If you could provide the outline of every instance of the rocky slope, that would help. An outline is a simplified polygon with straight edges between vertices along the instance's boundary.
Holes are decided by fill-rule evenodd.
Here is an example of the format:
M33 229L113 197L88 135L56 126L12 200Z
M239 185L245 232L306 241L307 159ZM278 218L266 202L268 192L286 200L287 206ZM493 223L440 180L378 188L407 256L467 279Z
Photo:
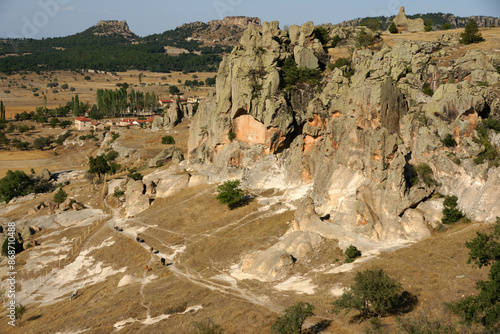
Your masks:
M437 42L403 41L392 48L383 45L379 50L356 49L350 60L355 73L349 77L347 66L325 71L318 87L298 84L291 90L283 90L284 64L286 57L293 57L298 66L325 68L331 61L314 33L314 25L310 22L300 27L292 25L288 31L279 30L277 22L264 22L262 27L248 27L239 44L220 66L215 94L201 104L192 121L189 145L189 162L194 163L212 163L215 167L228 173L239 171L249 187L286 188L307 184L317 215L329 217L328 223L346 231L354 231L370 240L421 239L429 235L427 226L438 223L442 200L432 197L437 193L458 195L460 208L473 220L492 221L500 214L500 172L498 160L477 164L473 161L485 148L475 140L476 129L487 117L500 118L500 107L498 91L500 55L496 52L469 51L455 59L446 58L457 44L445 36ZM415 168L424 164L432 169L432 182L412 181ZM449 134L458 144L454 147L446 147L441 141ZM425 82L436 92L432 97L423 93L422 87ZM331 238L340 238L340 232L330 233ZM228 132L235 133L235 140L229 140ZM490 130L490 139L496 135Z
M131 32L127 23L125 20L121 21L115 20L100 20L93 30L93 35L104 36L115 36L117 35L122 36L129 40L134 40L138 36Z

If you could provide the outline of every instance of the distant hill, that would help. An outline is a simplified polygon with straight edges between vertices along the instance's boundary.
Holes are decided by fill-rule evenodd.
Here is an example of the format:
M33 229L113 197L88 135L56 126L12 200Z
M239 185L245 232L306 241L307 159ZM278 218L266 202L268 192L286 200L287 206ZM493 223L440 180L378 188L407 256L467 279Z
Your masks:
M425 22L426 18L432 20L434 30L439 30L443 24L448 23L450 24L452 29L457 28L462 28L472 19L474 19L479 27L500 26L500 22L499 18L484 16L479 16L459 17L449 13L446 14L440 12L436 13L419 14L411 15L407 15L408 19L422 18ZM335 25L336 26L358 26L370 19L378 19L382 24L382 29L386 30L396 15L388 17L383 16L359 18L343 22Z
M159 72L180 71L216 71L221 59L222 54L230 52L237 43L247 26L251 24L260 25L260 18L234 17L211 21L207 23L199 22L185 24L175 29L144 37L140 37L131 32L126 21L99 21L97 25L91 27L82 32L68 36L56 38L48 38L40 40L30 39L8 39L0 41L0 72L7 73L23 71L70 70L92 69L106 71L124 71L129 69L146 70ZM175 56L169 55L166 51L168 47L174 47L182 51Z

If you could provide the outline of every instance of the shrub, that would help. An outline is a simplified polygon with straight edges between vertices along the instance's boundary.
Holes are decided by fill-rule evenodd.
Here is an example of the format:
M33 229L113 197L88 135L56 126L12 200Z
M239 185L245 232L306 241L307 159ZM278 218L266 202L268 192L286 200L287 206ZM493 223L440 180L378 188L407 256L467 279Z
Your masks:
M345 261L347 263L353 262L355 258L361 256L361 252L355 246L351 245L346 249L345 253L347 257Z
M231 141L235 139L236 138L236 134L234 132L230 131L229 131L228 135L228 139Z
M454 147L458 144L457 143L451 134L447 134L443 140L442 141L443 144L447 147Z
M233 209L240 205L242 201L244 195L243 190L239 188L240 182L239 180L229 180L218 186L218 193L217 200L222 204L227 204L230 209Z
M396 34L400 31L397 28L397 27L394 22L392 22L389 27L388 29L391 34Z
M371 34L366 32L365 30L362 30L358 32L356 39L356 45L359 47L367 47L373 45L375 40L375 36Z
M88 80L86 81L91 80L91 77L89 76L84 76L84 80Z
M444 23L441 27L442 30L447 30L451 29L451 24L449 23Z
M420 164L416 166L414 170L415 174L413 176L412 174L411 184L412 186L418 183L418 180L420 180L429 187L430 187L437 184L433 177L433 172L430 166L424 163L420 163Z
M124 191L118 188L116 188L115 187L113 196L118 198L119 197L123 196L125 193Z
M444 202L443 203L444 207L442 211L443 215L441 222L444 224L450 224L456 222L465 217L465 215L458 209L457 208L458 204L458 200L457 196L452 195L454 196L445 196Z
M354 278L354 283L349 291L347 291L339 298L332 303L332 312L337 314L344 309L346 313L352 309L357 309L360 313L361 317L366 317L372 315L382 316L388 313L392 313L400 311L406 311L414 307L417 302L417 298L409 292L402 291L402 284L390 277L381 269L368 269L362 272L357 272Z
M180 93L180 91L178 87L174 85L171 85L169 88L169 92L172 96L173 95Z
M319 26L314 29L314 36L324 45L328 43L329 37L328 31L325 27Z
M471 20L466 24L465 29L465 31L461 34L460 43L465 44L480 43L478 42L484 41L484 39L479 31L478 27L475 20Z
M9 237L7 237L4 241L2 245L1 253L4 257L5 256L13 255L12 252L12 248L10 254L9 253ZM16 236L12 237L14 238L14 254L15 254L19 253L23 251L23 246Z
M304 323L307 318L314 315L314 306L308 303L299 302L295 305L288 307L285 311L285 315L277 317L275 322L271 328L271 332L281 334L298 334L302 333L302 327Z
M110 144L114 142L114 141L120 137L120 133L113 132L109 133L111 134L111 137Z
M141 180L142 180L143 176L138 171L137 173L137 169L134 168L129 170L129 174L127 176L132 179L136 181Z
M67 194L61 187L56 193L53 198L55 202L59 204L63 203L66 199L68 195Z
M193 325L195 329L194 334L223 334L224 332L223 328L219 325L212 322L214 321L208 319L203 322L197 322Z
M433 96L434 93L432 89L428 83L426 82L425 82L422 87L422 92L425 94L429 96Z
M175 141L173 137L169 135L162 137L162 144L166 144L169 145L175 144Z
M336 63L329 64L328 67L331 71L335 70L337 68L341 68L345 66L347 66L347 69L345 73L343 74L347 77L351 77L354 73L351 62L349 59L340 57L334 62Z
M295 60L291 57L287 57L284 62L282 68L284 85L286 90L292 89L299 83L306 83L312 85L318 85L320 81L321 77L321 71L318 69L311 69L303 67L297 67Z
M338 35L336 35L332 38L331 47L335 48L337 45L341 40L340 36Z

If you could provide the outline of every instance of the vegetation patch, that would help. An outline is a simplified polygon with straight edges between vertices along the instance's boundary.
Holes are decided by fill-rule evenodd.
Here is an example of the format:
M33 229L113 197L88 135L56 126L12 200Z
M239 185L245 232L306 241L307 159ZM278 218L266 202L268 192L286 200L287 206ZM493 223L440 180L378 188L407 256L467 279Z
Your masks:
M298 67L295 62L294 58L290 57L287 57L284 62L282 68L284 87L286 90L290 90L296 87L297 83L303 83L311 85L319 85L321 78L321 71L318 69L310 69L303 67Z

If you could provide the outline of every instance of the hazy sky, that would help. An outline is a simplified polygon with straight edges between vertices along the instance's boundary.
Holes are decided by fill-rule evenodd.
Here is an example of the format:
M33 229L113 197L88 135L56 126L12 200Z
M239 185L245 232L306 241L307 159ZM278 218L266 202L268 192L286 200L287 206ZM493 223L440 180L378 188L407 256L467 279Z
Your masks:
M374 0L339 1L335 0L178 0L29 0L0 0L0 38L11 37L35 38L64 36L80 32L96 24L100 20L126 20L132 32L140 36L158 33L174 28L182 24L197 21L207 22L211 20L233 15L259 17L263 21L280 21L280 26L303 23L312 20L315 24L328 23L337 23L354 18L379 15L388 16L397 14L400 6L405 6L406 14L437 12L452 13L458 16L483 15L500 17L500 0L386 0L382 1Z

